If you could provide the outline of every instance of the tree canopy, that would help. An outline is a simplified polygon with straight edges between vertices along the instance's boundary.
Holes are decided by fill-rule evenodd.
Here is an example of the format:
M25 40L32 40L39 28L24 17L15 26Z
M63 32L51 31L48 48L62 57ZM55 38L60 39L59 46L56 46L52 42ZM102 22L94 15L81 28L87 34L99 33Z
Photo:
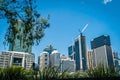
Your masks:
M50 26L49 22L48 24L49 16L49 14L47 18L42 18L40 14L37 10L37 6L36 1L38 0L0 0L0 19L6 19L8 24L9 24L8 29L5 35L5 40L4 44L8 43L12 43L13 45L15 44L15 40L16 38L18 39L29 47L30 45L34 45L34 44L38 45L39 44L41 39L44 35L44 30ZM21 34L21 31L18 27L19 21L21 22L23 27L22 32ZM23 46L21 47L26 47L24 46ZM14 49L14 46L13 47Z

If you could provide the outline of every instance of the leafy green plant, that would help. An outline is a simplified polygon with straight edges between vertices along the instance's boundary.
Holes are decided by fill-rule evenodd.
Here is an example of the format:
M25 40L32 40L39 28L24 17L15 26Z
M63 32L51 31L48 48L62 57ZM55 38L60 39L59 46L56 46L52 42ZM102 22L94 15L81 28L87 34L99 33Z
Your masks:
M115 70L113 66L108 68L104 68L104 66L99 66L95 68L92 68L88 70L85 72L80 72L80 71L69 73L71 72L67 72L67 70L62 72L61 73L57 67L57 69L54 67L50 67L43 70L35 70L29 69L31 70L26 70L23 68L19 66L13 66L7 69L4 69L0 68L0 80L51 80L62 79L60 80L65 79L71 79L76 78L74 79L83 78L89 77L91 78L100 77L98 78L103 77L112 77L119 76Z
M86 72L82 72L78 71L74 73L73 74L74 77L72 78L82 78L87 77L87 76Z
M38 77L37 75L38 79L38 80L42 80L55 79L66 79L71 77L71 75L66 71L68 70L66 70L62 72L58 71L61 69L57 68L57 69L54 67L50 67L48 68L47 68L38 72Z
M43 38L45 34L44 32L46 28L47 28L51 25L48 22L50 15L48 15L48 18L42 18L40 14L37 10L37 0L4 0L0 1L0 19L6 19L9 26L8 25L8 29L5 35L5 39L4 44L5 45L9 43L13 45L12 48L13 52L14 50L14 45L16 44L15 41L17 39L21 41L19 42L25 45L20 45L20 47L24 49L24 48L28 47L28 48L32 45L38 45L40 42L41 38ZM17 27L20 26L19 23L20 23L22 28ZM24 52L29 52L26 48L26 51Z
M113 66L106 68L102 65L97 66L99 67L93 68L92 68L86 71L86 72L89 78L90 77L114 77L118 75L116 71L115 70L114 66Z
M5 69L0 68L0 79L3 80L5 75L4 70Z
M50 79L54 79L58 78L58 74L59 76L57 69L56 71L54 67L52 67L39 71L38 75L39 73L39 77L37 77L41 80L44 80L42 79L46 80Z
M17 66L13 66L7 69L4 69L0 70L0 80L27 80L27 77L25 76L25 72L24 68Z

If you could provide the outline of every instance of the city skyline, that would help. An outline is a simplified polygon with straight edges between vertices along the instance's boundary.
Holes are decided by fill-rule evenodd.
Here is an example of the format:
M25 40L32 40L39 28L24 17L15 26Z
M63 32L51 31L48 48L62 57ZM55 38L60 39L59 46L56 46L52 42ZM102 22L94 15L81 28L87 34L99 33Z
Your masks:
M68 46L72 44L70 43L73 43L75 38L80 34L79 31L79 30L81 31L85 25L85 24L89 24L87 29L83 33L86 37L87 49L91 49L90 45L90 41L94 38L95 38L101 35L110 35L112 50L112 51L116 51L120 53L120 49L119 47L120 41L119 43L120 38L119 35L120 31L119 31L120 29L119 24L120 26L119 20L120 22L120 12L119 5L120 1L116 0L91 0L93 1L87 0L64 0L38 0L38 10L41 14L42 17L47 17L48 14L52 15L50 17L49 23L50 21L50 28L46 29L45 32L45 36L42 38L40 43L39 46L33 46L32 52L35 54L35 58L39 58L38 57L42 51L46 48L46 46L50 44L54 47L61 53L67 55L68 55ZM1 46L0 47L0 52L6 50L8 50L7 48L5 49L3 43L5 33L8 25L7 25L5 20L0 20L1 27L0 32L0 42ZM36 62L38 61L36 60L35 60Z

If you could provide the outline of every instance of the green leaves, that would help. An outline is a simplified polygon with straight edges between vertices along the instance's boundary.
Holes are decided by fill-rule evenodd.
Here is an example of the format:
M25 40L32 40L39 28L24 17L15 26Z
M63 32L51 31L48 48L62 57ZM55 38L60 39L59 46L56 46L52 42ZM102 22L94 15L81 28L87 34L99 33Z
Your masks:
M92 68L88 70L87 69L87 73L88 77L112 77L113 76L114 77L118 75L117 72L116 72L114 67L113 66L106 68L102 65L99 66L95 68Z
M17 66L13 66L13 67L6 69L0 69L0 80L22 80L20 79L24 80L22 79L27 80L27 77L26 77L24 68Z
M23 68L19 66L13 66L7 69L1 69L0 67L0 80L54 80L61 79L59 80L68 79L84 79L84 78L88 79L86 78L91 79L98 78L102 79L100 78L115 77L120 76L114 69L114 67L111 67L106 69L102 66L97 67L93 69L91 69L86 72L79 72L81 71L71 73L66 71L64 71L60 73L58 68L57 70L55 67L50 67L43 70L36 71L35 69L35 71L31 69L30 70L26 70Z
M48 24L48 19L50 18L46 19L41 17L36 8L37 8L36 1L38 0L4 0L4 2L3 0L1 4L0 2L0 9L1 13L0 14L0 18L7 19L8 25L9 23L8 29L5 36L5 41L6 43L10 43L13 44L13 46L11 47L14 47L14 45L15 45L17 45L12 43L14 42L16 38L20 40L20 42L24 44L22 47L24 46L28 47L33 45L36 44L38 45L39 44L41 39L44 35L44 30L50 26L49 22ZM21 37L22 38L18 38L17 35ZM14 48L13 48L12 49L14 50ZM22 31L21 29L22 27ZM21 35L22 33L22 37ZM49 18L49 15L48 16Z

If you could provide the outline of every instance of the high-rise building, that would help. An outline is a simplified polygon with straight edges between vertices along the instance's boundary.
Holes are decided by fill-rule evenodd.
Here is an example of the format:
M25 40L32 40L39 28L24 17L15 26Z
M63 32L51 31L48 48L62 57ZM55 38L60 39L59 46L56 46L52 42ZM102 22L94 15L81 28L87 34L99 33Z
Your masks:
M87 57L86 53L87 55L86 46L86 40L85 36L82 35L82 32L79 37L76 39L75 40L75 56L76 66L76 70L86 70L87 68L87 58L85 57Z
M0 68L8 68L12 66L21 66L26 69L30 69L31 68L34 61L34 55L32 54L22 52L8 51L3 51L1 55L0 53Z
M94 62L93 55L93 51L91 50L87 50L87 63L88 69L90 69L94 67Z
M74 58L76 66L76 70L81 70L82 71L87 69L87 57L86 44L86 40L85 36L81 35L83 34L81 32L79 37L75 39L74 45L70 45L72 46L68 47L68 50L69 56ZM73 57L73 55L74 55L74 56Z
M21 34L21 39L23 38L24 32L23 33L24 26L22 21L18 21L18 24L17 22L15 26L17 27L18 33L16 35L14 42L9 44L9 51L25 52L30 53L31 53L32 49L32 45L28 46L27 45L24 41L23 43L23 40L19 41L21 40L17 38L20 38L19 34L20 36ZM13 36L13 34L9 34L11 35L12 38Z
M91 41L91 48L93 49L94 57L94 64L95 66L104 65L104 67L107 67L115 65L113 63L112 49L111 48L110 37L108 36L103 35L101 36L96 38Z
M50 66L53 67L57 67L57 69L60 65L60 53L56 50L54 50L50 55Z
M44 51L43 51L39 57L38 61L39 59L38 63L39 61L38 65L39 63L39 69L42 70L47 69L49 66L50 65L49 60L49 53Z

